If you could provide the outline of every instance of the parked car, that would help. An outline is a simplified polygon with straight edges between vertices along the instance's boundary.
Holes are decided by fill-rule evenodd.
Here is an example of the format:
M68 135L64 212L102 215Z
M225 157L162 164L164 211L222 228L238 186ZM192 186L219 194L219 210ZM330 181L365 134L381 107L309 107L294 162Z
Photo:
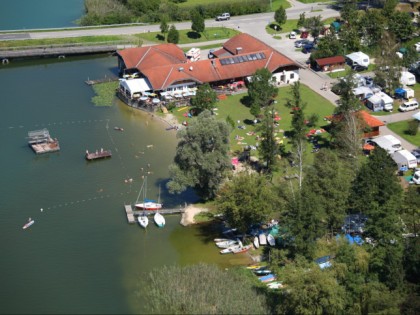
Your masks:
M403 112L415 110L419 108L419 103L416 100L405 102L399 106L399 110Z
M352 66L352 69L357 72L363 71L367 70L367 67L361 65L355 64L357 65Z
M230 13L222 13L222 14L216 17L216 21L225 21L230 19Z
M312 50L316 49L314 44L313 43L309 43L309 44L304 45L302 49L302 52L306 54L311 52Z
M417 160L417 162L420 166L420 149L416 149L411 152L416 158Z
M296 32L292 31L291 33L290 31L289 38L292 39L296 39Z
M213 59L215 57L213 53L215 50L216 49L210 49L208 53L208 59Z
M294 44L296 48L301 48L306 45L310 43L310 41L306 39L303 39L295 41L295 43Z
M301 32L300 37L300 38L304 39L308 38L309 34L309 32L303 31L305 32Z

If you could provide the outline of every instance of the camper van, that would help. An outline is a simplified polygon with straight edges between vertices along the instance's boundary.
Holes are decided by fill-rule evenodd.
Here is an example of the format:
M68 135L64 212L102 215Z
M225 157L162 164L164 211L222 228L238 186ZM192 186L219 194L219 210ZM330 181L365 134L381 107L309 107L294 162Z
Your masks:
M399 168L407 166L409 169L416 168L417 166L417 159L412 153L407 150L403 149L395 152L392 155L392 159L397 163L398 167Z
M375 143L380 147L385 150L390 154L396 153L395 152L403 149L401 143L402 142L395 137L391 135L385 135L373 139L371 140Z
M401 74L400 79L400 83L403 85L409 86L417 84L416 83L416 79L415 75L407 71L402 71Z
M420 185L420 171L416 171L413 176L412 180L415 184Z
M200 60L201 56L201 52L200 48L192 48L185 54L188 59L188 62L192 62Z
M360 51L358 52L354 52L345 56L348 63L351 67L357 66L358 65L363 67L368 68L369 64L370 64L370 60L369 56Z

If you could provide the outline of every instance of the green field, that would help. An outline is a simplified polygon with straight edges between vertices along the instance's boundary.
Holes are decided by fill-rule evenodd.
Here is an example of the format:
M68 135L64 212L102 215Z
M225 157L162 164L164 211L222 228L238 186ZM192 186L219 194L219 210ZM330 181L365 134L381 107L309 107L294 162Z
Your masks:
M268 34L270 34L274 35L284 33L288 33L292 31L300 32L297 26L298 19L289 19L291 20L287 20L285 24L283 24L280 29L280 27L277 23L273 22L268 25L266 26L266 30ZM335 18L328 18L322 21L324 25L328 25L335 21L337 19ZM276 24L278 26L278 30L275 29ZM273 21L274 21L274 15L273 17Z
M407 134L406 130L408 129L408 121L399 121L401 122L389 123L388 122L387 127L394 132L409 142L419 147L420 147L420 132L418 132L415 136Z
M200 5L214 4L221 3L226 3L226 0L211 0L213 1L205 0L189 0L185 2L177 5L180 7L190 7ZM271 11L274 11L278 9L281 5L286 9L292 6L290 4L287 0L272 0L271 3Z
M237 95L228 96L226 100L217 102L217 110L214 111L218 118L224 120L229 116L235 121L235 128L230 136L231 147L231 151L241 151L247 145L255 145L257 142L256 138L257 134L251 136L246 133L255 132L255 125L252 123L253 117L249 112L249 108L242 104L241 99L247 96L247 93L235 94ZM306 86L301 84L301 91L302 99L308 103L304 111L307 116L311 114L316 113L319 117L318 125L315 129L323 126L327 123L322 118L333 113L334 107L330 102ZM279 89L279 94L276 100L275 109L280 117L279 125L276 135L279 141L283 141L288 151L291 147L288 139L284 137L284 131L291 131L291 123L292 115L289 109L285 107L286 100L290 97L290 87L283 87ZM175 115L180 122L190 119L183 116L188 110L187 107L182 109L173 109L172 113ZM239 129L238 125L245 126L245 129ZM239 139L234 138L239 137Z

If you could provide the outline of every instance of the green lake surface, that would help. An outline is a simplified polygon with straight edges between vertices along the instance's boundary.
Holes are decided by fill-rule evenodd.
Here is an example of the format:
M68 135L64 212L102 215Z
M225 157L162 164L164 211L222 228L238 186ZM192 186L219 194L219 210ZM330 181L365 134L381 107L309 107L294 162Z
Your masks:
M84 0L20 0L6 1L1 1L0 14L0 30L17 30L41 28L54 28L76 26L75 21L80 18L84 13Z
M180 215L166 216L167 224L162 230L150 223L146 231L136 224L128 225L123 204L133 204L136 200L146 171L150 172L147 182L147 198L160 197L166 207L174 207L197 200L191 191L180 195L169 195L165 187L168 177L168 166L173 160L177 142L175 131L165 131L166 125L157 117L131 108L118 101L111 107L95 107L92 103L93 89L84 82L88 79L97 79L116 74L117 58L109 56L28 61L15 61L0 68L1 114L0 122L1 164L0 189L0 226L1 232L0 251L2 255L0 262L0 313L9 314L35 313L52 314L64 313L81 314L104 314L141 313L143 302L134 293L145 273L166 264L189 264L203 261L217 264L224 268L235 264L248 262L245 254L221 256L211 240L214 236L205 225L185 228L179 224ZM27 144L28 131L47 128L52 136L60 141L61 151L37 156ZM87 162L84 157L86 148L91 151L101 148L112 149L113 155L110 159ZM30 216L36 223L25 231L21 228ZM124 128L123 132L114 130L115 126ZM134 179L131 184L124 181L130 178Z

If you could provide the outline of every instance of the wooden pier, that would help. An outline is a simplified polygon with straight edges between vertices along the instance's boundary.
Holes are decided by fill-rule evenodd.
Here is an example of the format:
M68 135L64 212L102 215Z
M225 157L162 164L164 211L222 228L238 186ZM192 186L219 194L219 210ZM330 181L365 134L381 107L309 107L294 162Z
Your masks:
M28 142L30 146L34 151L37 154L42 154L46 153L59 151L60 149L59 143L57 139L53 139L50 135L48 130L47 129L44 129L40 130L32 131L28 132Z
M98 159L102 159L107 158L112 156L112 154L111 150L103 150L102 147L100 151L96 150L96 152L89 153L87 149L86 151L86 155L85 156L88 161L90 161Z
M127 218L128 223L133 223L137 222L135 216L146 215L153 215L157 212L158 212L163 215L166 214L183 214L185 211L185 207L174 208L166 209L160 209L159 211L153 210L138 210L134 209L134 211L132 205L124 205Z

